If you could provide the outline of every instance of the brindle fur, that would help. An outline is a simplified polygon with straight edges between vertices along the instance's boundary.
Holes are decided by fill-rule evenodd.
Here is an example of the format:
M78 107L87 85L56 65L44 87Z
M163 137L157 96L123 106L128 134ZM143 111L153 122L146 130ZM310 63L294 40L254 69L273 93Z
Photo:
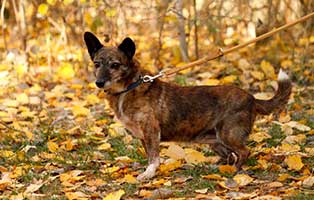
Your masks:
M140 68L140 65L133 58L135 51L135 45L131 39L127 38L117 47L104 47L92 33L86 32L84 37L90 56L95 65L96 85L105 90L107 99L116 116L133 135L141 140L148 157L149 165L145 172L139 175L138 179L141 180L154 176L156 170L159 165L159 145L160 141L191 141L210 144L215 152L224 160L230 160L230 155L234 152L237 156L236 166L239 170L249 155L249 151L246 146L246 141L251 131L257 113L264 114L269 114L275 109L281 107L287 103L291 90L291 83L289 79L278 80L279 87L274 97L268 101L255 99L252 95L241 89L231 85L182 87L156 79L151 83L144 83L132 90L122 93L129 85L137 80L141 76L148 74L148 72Z

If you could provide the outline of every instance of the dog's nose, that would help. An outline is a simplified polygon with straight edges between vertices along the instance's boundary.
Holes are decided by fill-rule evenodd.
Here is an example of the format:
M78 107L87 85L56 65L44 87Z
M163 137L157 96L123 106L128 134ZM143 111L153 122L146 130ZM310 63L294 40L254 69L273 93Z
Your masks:
M104 83L106 83L102 80L98 80L95 82L97 87L100 88L104 87Z

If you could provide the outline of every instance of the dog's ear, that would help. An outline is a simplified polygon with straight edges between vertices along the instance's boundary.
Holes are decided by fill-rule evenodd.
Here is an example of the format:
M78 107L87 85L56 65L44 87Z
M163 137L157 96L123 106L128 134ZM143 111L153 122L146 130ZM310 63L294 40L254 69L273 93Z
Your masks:
M88 49L89 54L92 60L93 60L94 57L96 52L104 46L101 43L93 33L89 32L85 32L84 35L84 40L86 45Z
M125 53L126 56L130 59L132 59L135 53L136 48L135 44L132 39L131 39L128 37L123 40L123 41L118 47L121 51Z

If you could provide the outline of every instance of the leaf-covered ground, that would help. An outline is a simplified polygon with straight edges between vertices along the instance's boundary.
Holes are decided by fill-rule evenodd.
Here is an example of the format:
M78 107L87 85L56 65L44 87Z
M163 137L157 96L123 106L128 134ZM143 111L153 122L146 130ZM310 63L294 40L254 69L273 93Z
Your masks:
M214 165L218 158L207 145L184 143L161 143L161 165L155 178L142 183L137 182L135 177L144 170L147 162L144 150L139 141L135 139L114 119L102 92L94 87L92 68L84 46L54 47L54 41L50 42L51 47L34 44L37 49L35 54L30 53L26 59L25 54L14 51L1 55L0 78L0 199L121 199L165 198L180 199L194 198L200 199L314 199L314 191L314 57L305 52L314 52L314 36L306 38L302 38L293 46L275 38L268 44L261 47L252 46L177 75L172 81L182 85L200 85L235 84L255 94L258 99L271 97L276 87L276 75L280 67L288 72L293 82L293 91L286 111L278 115L262 116L258 117L248 143L251 154L240 174L235 174L234 167L226 165ZM146 68L151 69L151 58L145 53L147 41L138 39L139 45L137 56ZM162 58L166 65L177 64L176 59L166 52ZM207 46L202 46L203 53L207 51ZM172 51L170 46L164 52Z

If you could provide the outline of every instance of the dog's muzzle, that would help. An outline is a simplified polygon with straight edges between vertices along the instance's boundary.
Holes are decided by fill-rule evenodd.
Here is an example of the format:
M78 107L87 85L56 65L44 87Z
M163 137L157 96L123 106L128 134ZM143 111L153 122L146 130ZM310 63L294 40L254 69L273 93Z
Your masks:
M98 88L103 88L105 84L105 81L103 80L96 80L96 82L95 83Z

